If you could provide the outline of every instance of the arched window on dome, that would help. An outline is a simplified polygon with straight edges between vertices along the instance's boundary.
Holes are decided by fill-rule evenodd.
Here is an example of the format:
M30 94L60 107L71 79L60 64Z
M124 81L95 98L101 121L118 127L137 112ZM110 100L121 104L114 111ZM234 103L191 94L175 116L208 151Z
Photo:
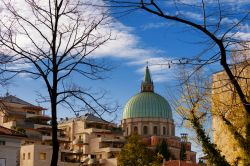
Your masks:
M138 133L138 129L137 126L135 126L133 132L134 133Z
M157 135L157 126L154 126L153 130L153 134L156 135Z
M166 127L163 127L163 135L166 135Z
M149 127L145 126L143 128L143 134L146 135L148 134L148 128Z
M128 130L129 130L127 126L126 131L126 135L130 134L128 132Z

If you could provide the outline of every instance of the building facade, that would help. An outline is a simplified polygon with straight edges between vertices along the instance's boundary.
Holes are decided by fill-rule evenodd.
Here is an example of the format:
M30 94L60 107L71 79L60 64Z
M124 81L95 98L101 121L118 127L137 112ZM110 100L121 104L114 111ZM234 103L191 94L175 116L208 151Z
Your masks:
M120 150L123 146L125 142L125 140L120 129L114 124L106 121L91 114L86 114L79 117L73 118L67 119L69 118L61 119L57 127L66 134L65 135L69 138L70 142L64 144L61 150L61 160L71 162L80 162L87 165L90 164L99 164L105 166L110 166L117 165L115 156Z
M0 126L2 126L10 129L15 130L26 135L27 137L28 138L22 140L22 144L37 143L41 143L48 140L49 138L51 141L51 127L48 122L50 119L50 117L44 114L46 109L42 108L43 107L33 105L17 97L12 95L6 94L6 96L1 98L0 99Z
M180 159L180 153L181 145L183 140L179 137L175 136L175 126L174 121L172 115L172 111L170 106L167 100L158 94L154 92L154 85L150 75L150 72L148 66L146 68L143 82L141 84L141 92L137 94L130 99L125 106L123 114L122 124L123 132L124 136L128 136L134 133L136 133L141 136L144 142L149 146L153 148L159 143L163 140L166 140L172 155L172 159ZM186 151L187 157L187 161L195 163L196 161L196 153L191 150L191 143L185 140Z
M225 157L227 161L228 161L232 164L241 165L243 153L239 147L239 144L229 130L229 129L222 117L228 119L238 132L244 136L245 131L246 117L244 108L240 101L240 100L234 87L231 83L225 71L221 71L213 75L212 93L212 107L213 119L212 123L213 127L213 139L215 143ZM244 61L232 66L231 65L231 70L236 78L240 85L243 90L244 95L246 96L249 101L250 93L250 74L249 76L250 70L249 61Z
M19 164L20 158L20 154L21 140L26 138L26 136L25 135L14 130L13 130L0 126L0 166L18 166Z

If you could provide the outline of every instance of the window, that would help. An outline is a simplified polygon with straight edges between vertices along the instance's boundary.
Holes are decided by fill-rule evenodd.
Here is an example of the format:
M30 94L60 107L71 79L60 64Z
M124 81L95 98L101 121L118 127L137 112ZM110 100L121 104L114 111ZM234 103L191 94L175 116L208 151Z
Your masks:
M167 128L163 127L163 135L166 135L166 129Z
M6 166L6 158L0 158L0 166Z
M134 133L138 133L138 129L136 125L134 128Z
M0 145L5 145L7 143L4 141L0 140Z
M157 126L154 126L153 130L153 134L156 135L157 135Z
M126 130L127 136L128 134L128 128L127 126Z
M40 160L46 160L46 153L40 153Z
M25 160L25 153L23 153L22 159Z
M31 157L30 153L28 153L28 159L32 158Z
M144 126L143 129L143 134L146 135L148 134L148 130L147 126Z

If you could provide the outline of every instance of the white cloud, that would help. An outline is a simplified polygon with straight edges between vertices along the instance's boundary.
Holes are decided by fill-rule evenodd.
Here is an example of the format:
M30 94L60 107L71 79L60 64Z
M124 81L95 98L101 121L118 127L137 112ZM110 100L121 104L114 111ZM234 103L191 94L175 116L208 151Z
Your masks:
M140 67L145 67L145 61L150 61L150 63L154 63L160 62L161 58L157 57L159 54L163 54L161 50L150 48L145 48L141 47L142 42L138 36L133 33L134 29L125 25L118 21L113 18L108 18L102 25L95 29L92 36L96 36L104 34L107 34L111 32L111 38L114 39L108 41L93 52L92 56L96 58L103 57L109 57L120 58L124 59L126 63ZM24 30L20 28L20 26L17 21L12 27L16 34L16 38L18 45L28 51L33 52L39 51L34 46L34 41L42 50L50 50L49 46L46 42L36 30L36 29L25 22L19 19L31 35L32 40L31 41L28 35L24 35ZM39 30L44 34L49 41L51 40L51 33L50 29L43 24L39 24L36 17L32 17L33 15L31 8L27 5L25 0L16 0L11 2L21 15L26 18L30 21L34 23ZM83 27L78 31L78 34L74 34L77 38L79 34L85 33L85 29L89 26L91 22L100 19L100 14L106 9L93 9L93 7L85 7L81 14L82 14L84 19L81 25L79 25ZM66 29L72 27L74 24L71 19L66 17L61 20L59 27L59 31L66 31ZM10 21L13 17L4 7L1 13L0 11L0 15L3 20L9 27L11 23ZM70 33L65 33L63 37L59 51L59 53L63 53L69 39L70 40ZM160 68L151 66L151 72L157 74L156 81L160 79L162 71L160 73ZM148 25L144 28L156 28L161 27L166 25L165 23L161 23L157 25ZM35 1L40 5L47 9L48 9L48 1ZM21 69L24 67L18 66L11 66L16 69L18 68ZM73 40L69 42L72 44ZM0 5L4 6L3 4Z
M250 41L250 32L236 32L233 36L233 38L245 40L243 41Z

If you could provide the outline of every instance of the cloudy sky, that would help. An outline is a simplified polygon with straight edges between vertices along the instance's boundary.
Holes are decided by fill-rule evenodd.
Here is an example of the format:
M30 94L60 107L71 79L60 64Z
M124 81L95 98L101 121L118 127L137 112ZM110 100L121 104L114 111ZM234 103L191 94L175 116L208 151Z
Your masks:
M121 110L117 113L118 117L117 122L122 118L122 108L131 97L140 91L140 84L142 80L145 67L148 62L152 77L155 84L155 91L165 97L169 99L169 91L175 93L178 86L178 80L176 80L177 71L179 67L178 65L168 65L169 62L186 57L190 58L199 55L208 45L204 42L208 38L199 32L193 30L189 27L154 16L144 11L138 10L124 15L111 9L111 14L112 22L109 27L115 40L109 41L104 45L97 49L91 56L100 59L104 58L115 69L105 74L108 79L95 81L79 78L71 78L80 84L86 87L92 87L95 89L106 89L109 93L109 97L111 101L117 101L121 106ZM46 93L46 89L42 81L32 79L24 76L19 76L6 88L0 90L3 96L8 90L8 92L36 105L37 93ZM238 22L242 15L238 14L244 9L249 9L250 4L248 0L235 1L231 0L220 1L232 10L236 15L236 17L227 17L226 12L221 21L222 27L226 28ZM195 8L185 5L180 7L178 12L171 8L167 8L172 3L164 3L168 13L173 14L177 14L184 18L200 23L203 21L203 16L199 7ZM240 27L227 34L237 38L250 40L250 24L249 17L247 22L242 23ZM216 6L215 1L209 0L207 8L209 13L216 13ZM222 69L217 64L206 68L212 73ZM73 116L74 114L65 110L61 110L58 117ZM207 21L214 25L218 19L218 15L207 17ZM216 48L201 57L203 58L216 52ZM183 0L182 3L193 4L194 1ZM223 34L223 30L220 30L218 35ZM175 115L176 122L179 118ZM21 42L25 43L22 37ZM49 109L48 105L43 106ZM201 1L195 1L196 4ZM95 11L96 9L90 9ZM5 14L3 11L1 14Z

